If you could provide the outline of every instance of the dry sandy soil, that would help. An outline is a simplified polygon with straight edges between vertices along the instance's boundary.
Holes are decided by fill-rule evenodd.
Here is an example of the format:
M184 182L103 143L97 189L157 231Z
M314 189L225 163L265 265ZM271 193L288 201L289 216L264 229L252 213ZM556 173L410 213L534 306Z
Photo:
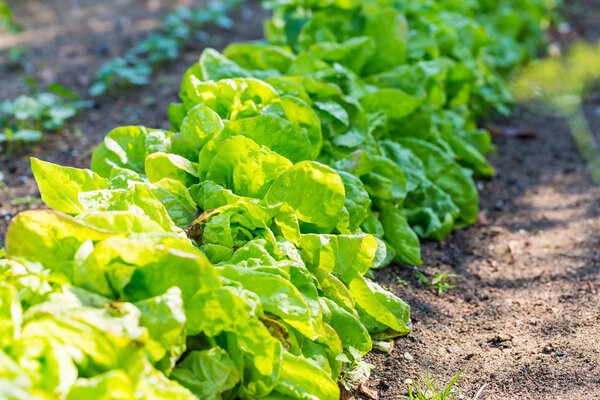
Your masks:
M591 400L600 398L600 192L593 184L563 120L549 116L538 116L519 108L511 118L497 122L503 127L533 131L533 137L521 138L498 135L495 139L498 149L492 160L497 170L496 178L480 183L481 213L479 224L453 234L446 242L424 244L424 272L431 276L439 271L463 276L453 281L457 288L438 295L423 287L411 269L397 266L378 272L377 279L411 304L413 309L414 333L396 341L392 354L372 353L367 359L376 366L368 385L380 399L399 399L406 391L404 379L424 374L427 369L440 383L448 380L461 369L465 369L458 385L468 398L485 385L480 400L538 399ZM58 81L84 94L97 67L107 58L123 53L135 40L156 27L171 5L185 1L119 0L101 1L85 0L12 1L16 17L26 25L25 34L0 37L0 50L19 43L34 49L27 64L28 72L43 82ZM0 191L0 236L4 235L9 219L26 206L12 206L12 199L28 195L39 196L28 165L27 154L68 165L87 167L90 150L110 129L123 124L141 124L160 128L165 122L165 106L176 99L180 77L206 44L195 43L186 51L180 62L164 67L151 85L100 98L94 107L71 122L64 136L47 136L40 145L8 157L0 154L0 169L6 176L7 187ZM581 37L596 40L600 38L600 4L596 1L578 1L567 8L574 30L568 38ZM245 13L238 15L235 32L212 31L210 45L218 48L231 41L260 37L262 16L254 1ZM18 78L24 73L3 68L5 56L0 56L0 99L13 97L25 90ZM600 132L600 96L591 96L585 110L595 132ZM367 397L359 392L355 397Z

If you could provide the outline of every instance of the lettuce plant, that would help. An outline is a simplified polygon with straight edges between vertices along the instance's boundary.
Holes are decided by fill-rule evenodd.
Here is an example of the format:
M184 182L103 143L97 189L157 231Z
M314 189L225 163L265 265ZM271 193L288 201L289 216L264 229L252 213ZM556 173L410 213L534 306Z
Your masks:
M59 84L51 84L46 92L37 92L30 95L22 95L12 99L8 99L0 102L0 147L5 147L10 150L13 143L27 143L39 141L45 132L53 132L61 130L68 120L76 116L78 112L90 105L88 101L80 100L77 95Z
M352 369L368 370L361 358L378 342L410 333L410 306L371 279L371 270L392 263L421 264L419 238L444 239L451 231L476 221L478 196L473 178L494 173L484 157L492 148L488 134L475 123L489 107L503 108L507 101L504 75L528 55L527 43L510 62L496 60L500 40L518 47L527 30L506 15L509 5L525 3L523 25L529 27L544 15L537 0L402 3L390 1L288 0L274 3L274 15L267 25L265 41L232 44L221 53L208 48L182 78L179 102L168 107L172 131L133 126L113 129L93 152L90 169L68 168L32 158L32 167L43 200L54 210L19 213L6 234L6 260L0 261L0 359L0 387L15 398L319 399L338 400L340 376L359 376ZM504 19L517 26L504 32Z

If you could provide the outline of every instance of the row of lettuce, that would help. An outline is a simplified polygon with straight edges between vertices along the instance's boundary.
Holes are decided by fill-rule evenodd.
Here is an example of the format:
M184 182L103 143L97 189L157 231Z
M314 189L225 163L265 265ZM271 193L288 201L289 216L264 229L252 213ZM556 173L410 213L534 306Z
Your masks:
M221 53L208 48L182 79L180 99L167 110L173 131L124 126L111 131L93 154L90 170L64 167L33 159L31 165L43 199L54 211L24 211L13 220L6 237L6 259L0 261L0 392L5 399L194 399L339 399L339 381L348 383L365 364L361 360L375 341L392 339L410 332L410 307L369 278L372 270L392 263L420 264L419 238L443 239L451 230L474 222L478 211L475 178L494 173L484 156L492 149L488 133L477 127L477 120L490 109L504 109L510 101L504 77L531 57L540 43L548 5L542 0L399 1L276 0L264 41L232 44Z

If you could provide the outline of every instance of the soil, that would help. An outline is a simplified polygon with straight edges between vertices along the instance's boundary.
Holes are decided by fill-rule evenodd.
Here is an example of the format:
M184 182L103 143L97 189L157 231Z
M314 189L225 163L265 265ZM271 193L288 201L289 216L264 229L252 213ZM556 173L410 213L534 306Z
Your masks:
M426 242L423 246L424 272L431 277L437 272L462 275L450 281L457 287L438 295L417 280L411 268L395 266L375 273L378 280L408 302L413 309L413 333L396 341L392 354L373 352L367 360L376 366L366 388L354 398L400 399L406 392L405 380L429 373L439 382L446 382L464 368L458 386L468 398L482 388L481 400L519 399L590 400L600 398L600 191L593 183L562 119L550 116L536 115L519 108L510 119L498 121L500 134L514 129L532 132L526 137L495 135L497 150L491 159L498 173L492 180L479 182L481 213L477 225L457 232L441 243ZM58 81L84 95L97 67L110 57L119 55L158 24L172 4L185 1L133 0L37 0L9 1L27 31L14 37L0 34L0 50L20 43L33 49L26 70L42 82ZM93 110L84 111L61 135L49 135L36 147L19 150L10 157L0 154L0 168L8 185L0 191L0 237L4 236L10 218L26 207L42 207L34 202L13 206L13 200L25 196L39 196L28 165L28 155L67 165L87 167L91 149L111 128L130 123L164 128L166 104L176 100L180 76L199 54L205 43L193 43L178 62L161 68L153 84L98 99ZM211 30L210 46L219 48L234 40L259 38L264 15L256 2L249 2L245 11L238 14L234 32ZM574 26L565 40L581 37L596 40L600 38L600 5L593 0L572 2L566 13ZM11 98L25 91L20 79L24 72L6 69L4 55L0 57L0 99ZM585 111L594 131L600 133L600 96L591 96Z

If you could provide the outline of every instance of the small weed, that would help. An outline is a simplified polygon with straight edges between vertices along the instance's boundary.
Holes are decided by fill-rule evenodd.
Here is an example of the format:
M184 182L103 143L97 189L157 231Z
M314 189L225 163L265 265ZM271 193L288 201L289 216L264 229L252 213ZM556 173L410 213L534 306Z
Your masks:
M418 269L416 269L414 273L417 280L427 286L429 285L429 279L426 274L422 271Z
M397 278L396 280L396 284L400 286L404 286L408 285L408 281L402 278Z
M416 279L422 283L428 288L437 292L438 295L443 293L456 287L449 281L453 279L462 278L463 276L458 274L454 274L438 272L435 272L434 276L430 278L420 269L415 270L415 275Z
M402 397L403 400L453 400L466 399L465 395L456 387L456 385L463 372L461 369L446 385L441 385L434 380L430 375L429 371L426 371L425 376L420 376L414 379L408 379L405 381L408 395ZM483 385L471 400L477 400L481 395L486 385Z
M456 274L451 274L436 272L434 276L431 281L431 286L436 290L438 294L440 294L448 290L455 288L455 285L451 284L448 280L453 279L462 278L462 275Z

